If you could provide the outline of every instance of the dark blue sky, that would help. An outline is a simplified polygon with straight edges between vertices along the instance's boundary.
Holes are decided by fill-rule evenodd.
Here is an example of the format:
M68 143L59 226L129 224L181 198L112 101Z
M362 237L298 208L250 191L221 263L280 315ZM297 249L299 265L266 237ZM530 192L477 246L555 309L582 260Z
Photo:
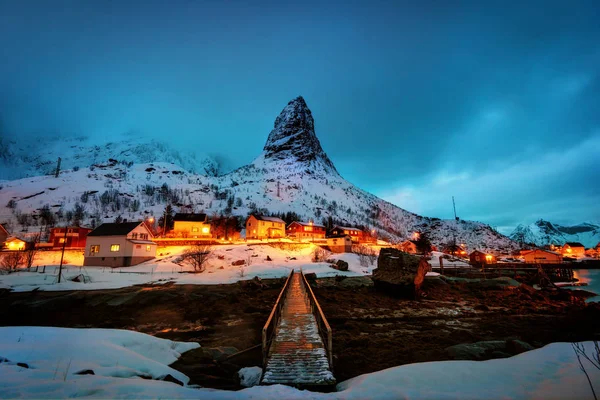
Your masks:
M296 95L304 96L315 117L317 136L341 174L350 181L406 209L426 215L447 218L452 217L451 195L456 196L459 215L505 229L542 217L560 223L600 221L600 6L598 1L483 2L441 1L402 2L398 1L283 2L119 1L0 1L0 112L10 133L22 135L56 132L105 138L131 130L174 141L177 146L197 146L202 153L222 154L235 167L249 162L260 152L277 114Z

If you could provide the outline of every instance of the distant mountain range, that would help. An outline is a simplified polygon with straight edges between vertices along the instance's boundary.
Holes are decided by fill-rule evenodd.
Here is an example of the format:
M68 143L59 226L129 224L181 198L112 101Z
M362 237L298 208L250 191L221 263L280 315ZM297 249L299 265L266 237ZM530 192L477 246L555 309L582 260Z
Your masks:
M402 209L363 190L343 179L323 149L315 133L313 116L304 99L299 97L289 102L276 119L262 152L253 162L219 177L209 161L200 161L172 150L166 145L155 142L124 142L95 147L75 139L64 143L48 153L24 150L18 154L13 149L6 160L10 163L16 162L27 171L38 171L37 175L52 173L55 158L69 149L69 157L62 155L65 169L57 179L51 175L1 182L0 197L0 223L4 218L17 227L19 213L37 213L46 204L65 219L77 203L86 207L86 221L113 221L117 215L130 219L138 219L150 214L159 215L168 201L185 211L201 211L211 214L223 213L245 217L249 212L270 213L294 212L304 219L319 222L328 218L340 224L360 226L377 232L378 236L396 241L408 238L416 231L428 232L434 244L442 245L452 240L466 244L469 249L515 249L515 242L483 223L463 220L443 220L421 216ZM12 199L16 202L11 209L5 206Z
M592 223L584 223L572 226L564 226L556 224L541 219L529 225L518 225L510 235L510 238L519 243L533 243L538 246L543 246L549 244L553 244L562 245L567 242L578 242L582 244L587 248L594 247L600 242L600 226Z

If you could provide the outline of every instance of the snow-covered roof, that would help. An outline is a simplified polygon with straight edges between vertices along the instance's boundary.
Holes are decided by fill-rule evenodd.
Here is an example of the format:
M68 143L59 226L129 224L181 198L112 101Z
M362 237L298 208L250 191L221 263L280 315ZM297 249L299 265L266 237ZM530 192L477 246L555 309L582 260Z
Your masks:
M542 249L534 249L532 250L523 252L522 255L531 254L529 253L536 252L541 252L548 253L561 256L560 255L562 254L555 252L551 251Z
M359 228L355 227L351 227L337 226L337 225L333 228L335 229L348 230L363 231Z
M125 236L142 223L143 222L138 221L136 222L110 223L105 223L99 226L94 230L87 235L90 236Z
M307 222L297 221L293 221L290 225L294 224L295 223L304 226L313 226L318 227L325 228L325 226L320 224L313 223Z
M267 221L272 222L284 223L286 222L281 219L276 217L263 216L259 216L253 215L257 220Z
M131 242L135 244L157 244L153 242L148 240L143 240L131 239L127 239Z

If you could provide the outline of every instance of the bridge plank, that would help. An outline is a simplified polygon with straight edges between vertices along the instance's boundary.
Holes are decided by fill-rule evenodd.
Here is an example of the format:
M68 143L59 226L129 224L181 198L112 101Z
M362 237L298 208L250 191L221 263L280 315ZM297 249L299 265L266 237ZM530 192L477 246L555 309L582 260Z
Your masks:
M275 336L270 348L262 384L309 385L330 385L336 382L330 369L326 350L318 331L317 321L312 312L307 292L302 281L301 272L295 272L292 276L283 307L280 320L275 331Z

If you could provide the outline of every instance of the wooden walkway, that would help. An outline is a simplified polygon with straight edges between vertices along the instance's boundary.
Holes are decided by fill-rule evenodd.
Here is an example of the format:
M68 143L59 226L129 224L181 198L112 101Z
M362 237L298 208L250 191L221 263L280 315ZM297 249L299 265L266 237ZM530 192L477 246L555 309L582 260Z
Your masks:
M285 291L279 319L277 323L272 341L269 348L262 384L281 384L299 387L316 386L326 386L335 384L335 380L330 367L327 352L319 332L319 326L311 305L311 295L305 287L304 278L301 272L294 272L289 279L289 283L283 290Z

